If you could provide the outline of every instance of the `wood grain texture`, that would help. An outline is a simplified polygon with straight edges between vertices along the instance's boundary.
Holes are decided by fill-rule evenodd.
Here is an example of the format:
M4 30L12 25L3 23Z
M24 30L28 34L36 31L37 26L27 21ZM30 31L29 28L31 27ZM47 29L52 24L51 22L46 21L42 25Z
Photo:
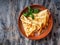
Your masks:
M60 0L0 0L0 45L60 45ZM46 38L39 40L30 40L22 36L18 30L19 30L17 24L17 20L19 15L18 15L20 11L24 9L24 7L31 5L32 4L39 4L44 6L49 9L52 13L54 24L52 31Z

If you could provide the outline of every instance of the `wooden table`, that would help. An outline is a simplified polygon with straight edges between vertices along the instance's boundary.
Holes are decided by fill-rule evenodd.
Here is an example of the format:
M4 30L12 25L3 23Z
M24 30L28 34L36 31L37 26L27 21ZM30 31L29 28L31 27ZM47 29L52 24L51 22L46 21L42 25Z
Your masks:
M0 45L60 45L60 0L0 0ZM22 36L18 30L19 30L17 24L17 19L19 15L18 15L20 11L24 9L24 7L29 6L27 5L31 5L32 4L37 4L42 5L49 9L52 13L54 23L53 28L51 32L46 38L39 40L30 40Z

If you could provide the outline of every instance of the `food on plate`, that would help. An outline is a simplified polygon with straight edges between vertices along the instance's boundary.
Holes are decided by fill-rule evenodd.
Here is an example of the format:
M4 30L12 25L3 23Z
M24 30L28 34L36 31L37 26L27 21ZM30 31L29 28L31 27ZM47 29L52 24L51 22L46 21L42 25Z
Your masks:
M33 9L30 7L28 7L28 11L23 13L20 19L21 19L24 29L25 33L27 37L36 35L40 35L43 30L44 27L45 29L48 25L49 17L50 13L48 9L42 10L42 11L38 9Z

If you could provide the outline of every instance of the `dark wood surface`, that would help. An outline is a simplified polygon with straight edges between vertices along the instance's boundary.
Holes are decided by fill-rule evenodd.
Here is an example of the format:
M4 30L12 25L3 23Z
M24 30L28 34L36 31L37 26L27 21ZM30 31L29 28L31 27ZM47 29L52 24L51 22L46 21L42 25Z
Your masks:
M0 0L0 45L60 45L60 0ZM18 30L19 30L17 24L17 19L19 15L18 15L20 11L24 9L24 7L29 6L27 5L31 5L32 4L37 4L42 5L49 9L52 13L54 23L53 28L51 32L46 38L39 40L30 40L22 36Z

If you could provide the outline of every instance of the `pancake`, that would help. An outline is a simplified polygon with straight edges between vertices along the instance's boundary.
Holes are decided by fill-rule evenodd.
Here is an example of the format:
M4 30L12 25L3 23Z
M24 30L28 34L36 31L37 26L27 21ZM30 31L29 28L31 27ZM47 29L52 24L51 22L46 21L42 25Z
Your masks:
M48 9L45 9L45 10L38 12L40 13L34 14L33 12L34 18L33 20L31 17L26 17L22 14L21 18L20 18L22 22L26 36L28 37L34 32L38 32L36 31L40 30L39 33L40 31L39 35L43 29L41 28L45 28L48 23L50 13Z

